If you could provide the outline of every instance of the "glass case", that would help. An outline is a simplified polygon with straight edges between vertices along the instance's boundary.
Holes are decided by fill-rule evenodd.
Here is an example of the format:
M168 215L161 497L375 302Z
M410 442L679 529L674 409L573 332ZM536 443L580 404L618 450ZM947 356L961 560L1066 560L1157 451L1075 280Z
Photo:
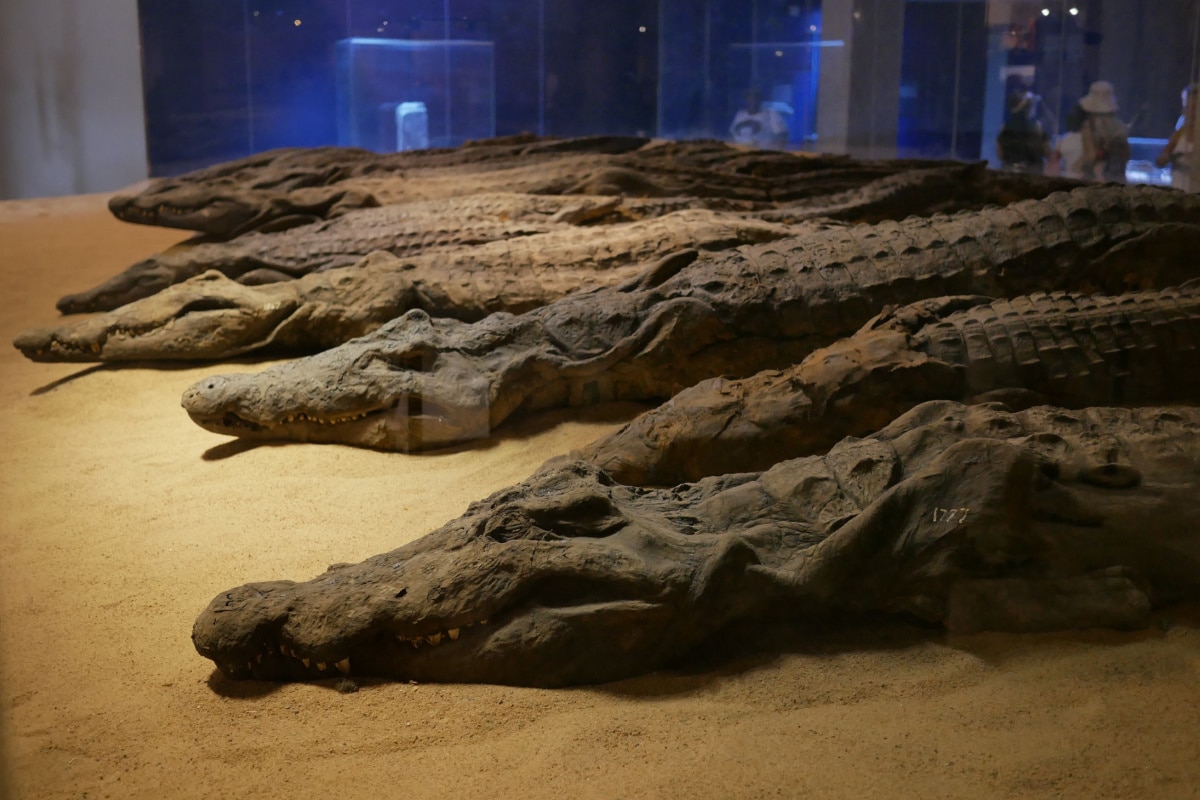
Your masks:
M360 38L348 38L336 43L337 144L384 151L456 146L468 140L495 136L494 43L479 41L424 41Z
M735 0L612 0L603 4L538 0L297 0L273 5L250 0L231 5L202 0L139 0L151 174L171 174L274 147L341 143L377 150L458 144L466 139L526 132L562 137L598 133L685 138L743 139L757 145L885 158L903 156L987 160L993 167L1061 171L1067 166L1054 150L1071 132L1072 112L1096 82L1107 82L1129 139L1128 180L1167 183L1172 175L1156 162L1182 113L1180 91L1199 77L1200 0ZM1018 166L998 151L1013 96L1027 98L1026 125L1038 139L1038 153ZM757 127L769 133L756 139L747 132Z

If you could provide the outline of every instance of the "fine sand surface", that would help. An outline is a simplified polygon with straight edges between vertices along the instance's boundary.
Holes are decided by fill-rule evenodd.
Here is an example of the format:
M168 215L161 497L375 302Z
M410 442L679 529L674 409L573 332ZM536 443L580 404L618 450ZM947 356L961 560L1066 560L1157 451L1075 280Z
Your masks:
M99 196L0 203L0 394L0 754L4 768L0 794L21 798L495 798L972 797L1175 798L1200 796L1200 611L1171 608L1145 632L952 637L897 625L818 638L791 636L699 664L604 686L548 691L489 686L364 683L356 694L338 694L330 683L291 685L225 682L190 646L192 621L217 592L253 580L308 579L335 562L356 561L407 542L461 513L469 502L526 477L544 460L610 431L615 416L527 424L476 449L415 457L317 445L242 447L193 426L177 402L187 385L214 371L257 370L263 365L100 369L29 363L8 344L20 329L53 322L57 297L90 285L186 235L116 222Z

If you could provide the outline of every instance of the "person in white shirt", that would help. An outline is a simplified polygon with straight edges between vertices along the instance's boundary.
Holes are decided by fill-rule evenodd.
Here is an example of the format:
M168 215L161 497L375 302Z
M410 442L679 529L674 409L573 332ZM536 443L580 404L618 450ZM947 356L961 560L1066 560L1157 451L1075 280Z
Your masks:
M1085 176L1083 169L1084 144L1082 134L1082 128L1086 113L1077 103L1066 117L1064 123L1065 131L1058 139L1048 160L1047 169L1048 174L1078 179L1088 178L1095 179L1095 175Z
M1200 89L1200 84L1193 84L1184 88L1181 95L1183 113L1178 119L1175 130L1156 159L1156 164L1160 167L1171 167L1172 186L1187 191L1191 191L1193 163L1193 151L1197 130L1197 94Z
M758 90L750 89L746 95L746 107L738 111L729 127L733 141L738 144L749 145L766 149L785 149L788 137L788 125L782 114L771 104L764 104Z

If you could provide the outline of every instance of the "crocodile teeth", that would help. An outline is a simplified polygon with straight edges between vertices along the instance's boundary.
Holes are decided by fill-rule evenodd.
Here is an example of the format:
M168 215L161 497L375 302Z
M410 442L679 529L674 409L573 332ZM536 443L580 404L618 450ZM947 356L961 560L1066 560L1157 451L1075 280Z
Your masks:
M336 662L335 666L337 670L345 674L349 674L350 670L350 661L348 657Z
M370 411L326 418L314 416L304 413L299 413L288 415L282 418L281 424L289 424L299 422L326 426L343 424L360 420L369 417Z
M317 667L319 671L323 672L327 670L327 664L324 662L318 662Z
M310 666L310 659L306 658L301 659L301 660L305 668L309 668Z
M460 638L461 633L464 628L469 628L477 624L485 624L486 619L479 623L468 623L464 625L432 634L411 637L400 635L395 636L398 642L413 644L414 648L419 648L424 645L438 645L447 640L456 641Z

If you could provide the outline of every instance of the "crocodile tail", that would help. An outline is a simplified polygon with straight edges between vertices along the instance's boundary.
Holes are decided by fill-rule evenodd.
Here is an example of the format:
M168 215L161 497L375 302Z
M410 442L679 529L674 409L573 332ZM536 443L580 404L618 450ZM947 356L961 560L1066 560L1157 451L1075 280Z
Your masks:
M961 370L969 396L1015 387L1039 393L1052 403L1068 407L1138 404L1149 402L1195 402L1200 394L1200 281L1191 281L1182 286L1157 292L1140 292L1114 296L1084 296L1056 292L998 301L957 312L924 327L910 338L914 350Z

